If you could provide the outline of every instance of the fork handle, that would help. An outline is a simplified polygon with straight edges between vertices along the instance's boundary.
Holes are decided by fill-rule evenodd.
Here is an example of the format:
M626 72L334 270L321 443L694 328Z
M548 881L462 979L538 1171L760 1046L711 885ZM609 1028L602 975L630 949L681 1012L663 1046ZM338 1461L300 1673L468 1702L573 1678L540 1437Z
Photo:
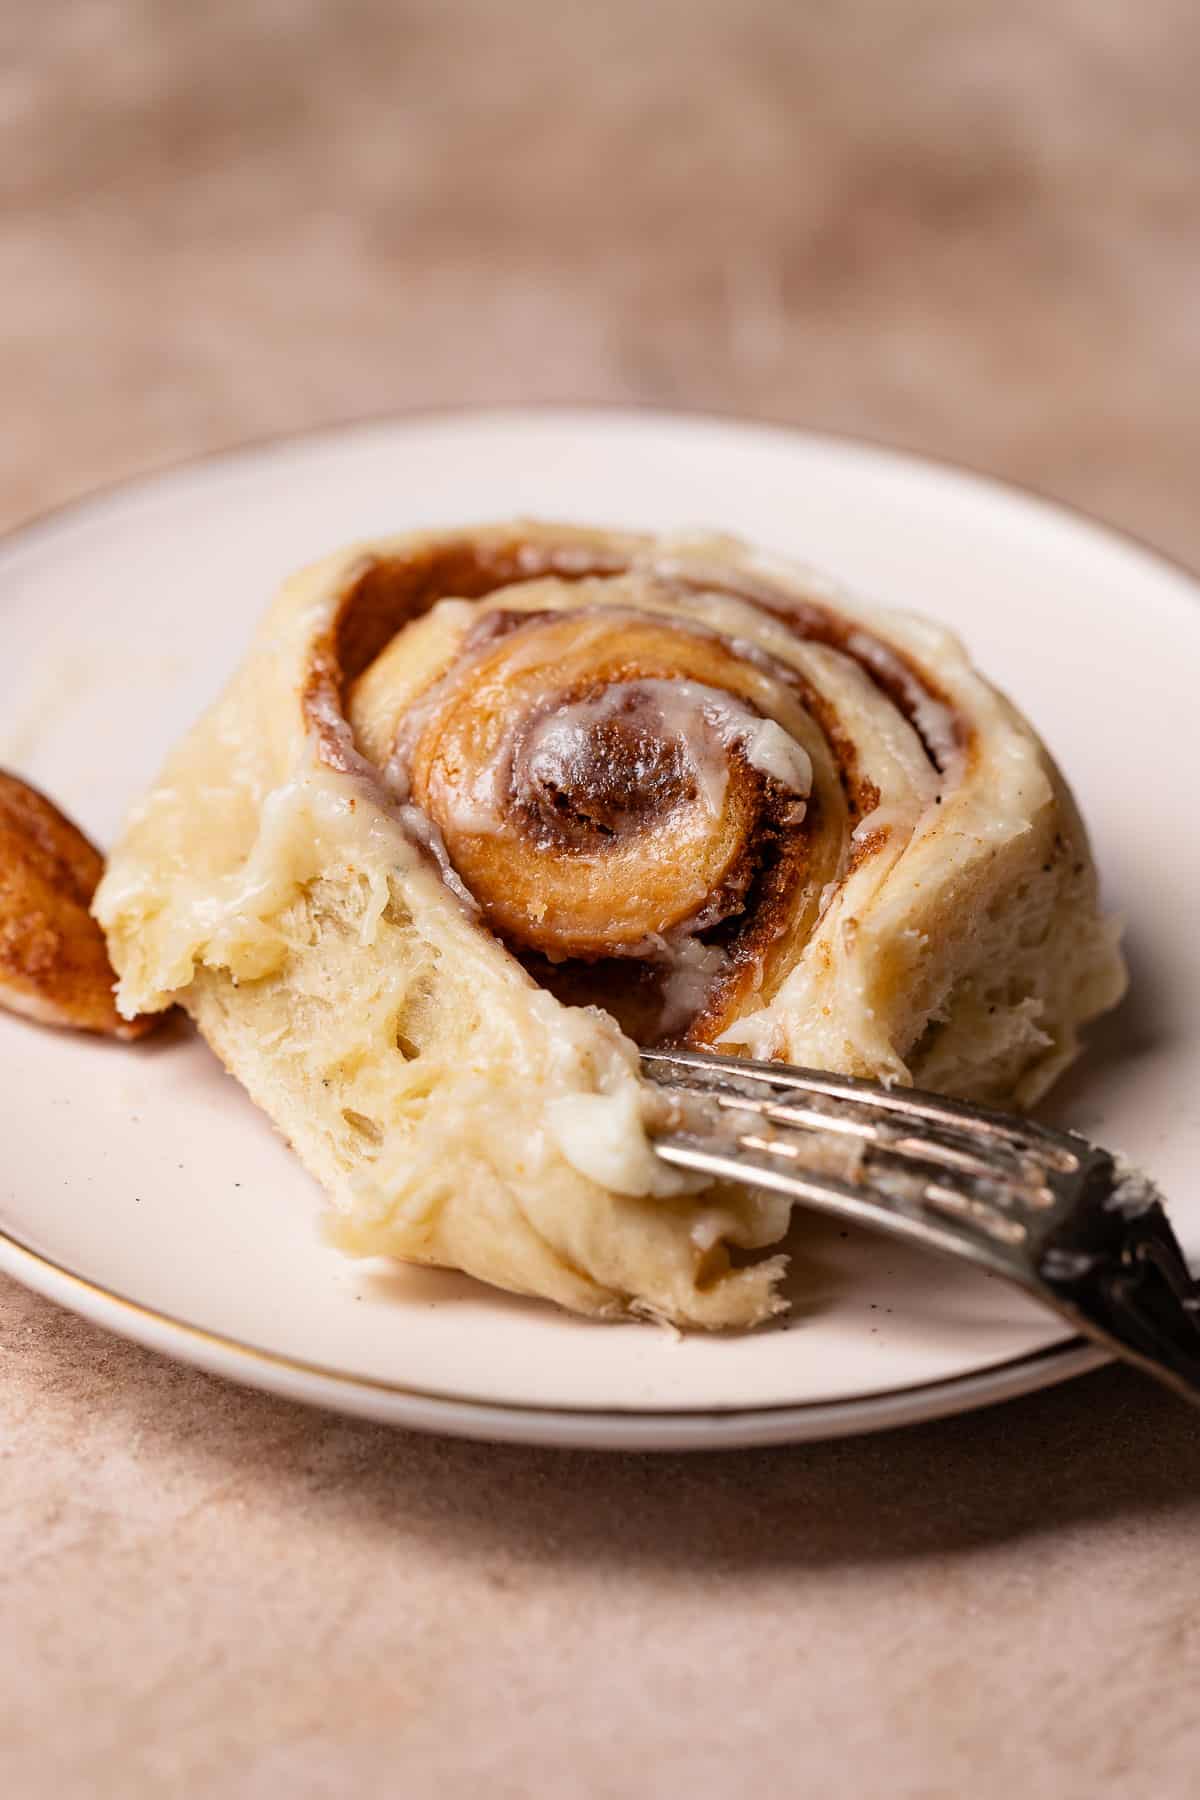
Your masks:
M1114 1180L1112 1158L1098 1159L1078 1200L1048 1240L1040 1255L1038 1273L1056 1308L1087 1335L1170 1386L1194 1404L1200 1404L1200 1283L1194 1280L1161 1203L1147 1183Z

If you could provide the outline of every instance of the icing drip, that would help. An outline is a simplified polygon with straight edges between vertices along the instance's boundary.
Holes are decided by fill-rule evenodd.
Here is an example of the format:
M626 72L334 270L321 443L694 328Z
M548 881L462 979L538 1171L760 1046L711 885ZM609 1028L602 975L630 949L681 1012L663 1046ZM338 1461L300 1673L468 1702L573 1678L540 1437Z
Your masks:
M939 770L945 772L961 749L953 711L930 693L909 665L887 645L868 633L855 631L846 638L846 650L888 687L902 696L914 726Z
M462 831L498 834L509 828L504 799L510 782L521 796L553 796L556 805L579 812L602 830L613 831L694 796L714 819L720 814L729 780L727 752L737 746L747 764L801 800L811 791L812 765L806 751L776 721L765 719L725 690L686 680L651 679L611 684L596 694L557 705L522 732L514 728L496 755L449 804L454 824Z
M668 1037L682 1030L704 1007L715 983L728 966L728 957L718 946L705 944L694 936L678 935L665 944L667 972L661 988L661 1009L658 1022L658 1035Z

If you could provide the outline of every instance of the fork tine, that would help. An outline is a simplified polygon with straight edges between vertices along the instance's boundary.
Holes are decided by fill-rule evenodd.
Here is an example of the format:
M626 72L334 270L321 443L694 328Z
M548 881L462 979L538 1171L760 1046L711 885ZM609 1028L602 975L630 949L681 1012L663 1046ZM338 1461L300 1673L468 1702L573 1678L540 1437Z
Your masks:
M827 1209L853 1192L875 1210L859 1213L887 1229L897 1214L943 1231L953 1217L960 1237L984 1235L993 1245L1020 1245L1035 1217L1043 1223L1084 1165L1071 1140L1026 1132L1022 1123L961 1103L782 1065L756 1064L690 1052L644 1052L644 1069L682 1103L655 1139L659 1153L683 1167L715 1169L712 1158L726 1153L743 1178ZM1092 1148L1075 1139L1084 1155Z
M893 1154L939 1164L963 1174L972 1174L980 1178L1025 1186L1030 1172L1010 1145L1001 1142L989 1147L989 1159L969 1150L927 1138L885 1135L878 1120L830 1111L818 1111L789 1102L775 1103L715 1090L706 1090L723 1110L747 1112L787 1126L855 1137Z
M724 1084L762 1086L855 1102L872 1113L895 1115L910 1122L924 1121L975 1140L1012 1146L1018 1153L1029 1150L1063 1173L1080 1168L1080 1158L1072 1137L1030 1120L1019 1120L973 1103L898 1087L889 1088L857 1078L694 1050L642 1050L642 1064L649 1077L718 1092Z
M959 1231L943 1226L936 1217L921 1216L886 1203L871 1187L858 1186L833 1175L765 1161L744 1139L726 1152L681 1136L665 1135L655 1138L656 1153L673 1166L722 1179L761 1186L824 1213L905 1240L977 1262L990 1271L1018 1279L1016 1271L996 1268L995 1244L1018 1241L1018 1234L1009 1232L995 1222L976 1217L971 1220L991 1244L976 1243Z

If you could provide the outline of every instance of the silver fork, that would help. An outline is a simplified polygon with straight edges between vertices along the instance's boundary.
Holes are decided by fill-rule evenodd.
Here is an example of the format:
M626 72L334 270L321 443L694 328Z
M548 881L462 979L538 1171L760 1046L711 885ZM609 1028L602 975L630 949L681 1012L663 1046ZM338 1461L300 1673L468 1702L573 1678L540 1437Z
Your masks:
M673 1166L771 1189L808 1206L975 1264L1009 1281L1064 1316L1075 1329L1200 1405L1200 1284L1193 1280L1158 1193L1148 1178L1082 1137L968 1103L837 1075L692 1051L648 1050L642 1053L643 1072L660 1088L660 1116L653 1128L656 1153Z

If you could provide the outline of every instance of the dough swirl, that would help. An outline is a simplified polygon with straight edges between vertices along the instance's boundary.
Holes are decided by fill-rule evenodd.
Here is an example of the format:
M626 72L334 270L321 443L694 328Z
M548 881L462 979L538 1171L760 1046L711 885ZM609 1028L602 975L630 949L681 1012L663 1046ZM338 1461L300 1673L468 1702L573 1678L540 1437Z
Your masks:
M666 538L521 523L413 536L344 552L287 584L228 692L184 741L129 826L96 900L129 1013L180 1001L332 1195L335 1238L349 1249L439 1263L588 1312L642 1311L694 1326L750 1325L777 1308L784 1206L761 1192L689 1192L648 1150L634 1041L706 1044L1004 1101L1031 1103L1077 1051L1079 1024L1116 1000L1124 981L1113 927L1100 916L1088 842L1068 790L1035 734L938 625L871 610L727 538Z

